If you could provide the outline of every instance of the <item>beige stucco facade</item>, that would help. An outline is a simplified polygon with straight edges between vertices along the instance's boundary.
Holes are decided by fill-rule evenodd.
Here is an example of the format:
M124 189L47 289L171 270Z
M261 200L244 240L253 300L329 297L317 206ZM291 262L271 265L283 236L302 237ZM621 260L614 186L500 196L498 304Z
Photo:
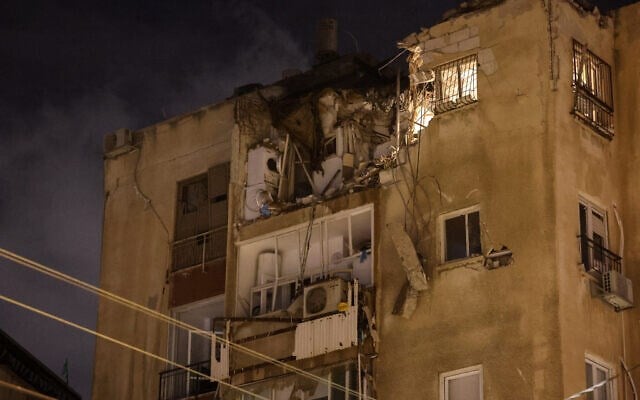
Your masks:
M230 139L233 128L233 102L224 102L135 132L130 149L124 154L105 159L105 198L101 280L101 288L154 310L168 314L173 277L171 270L171 245L174 241L174 231L178 182L206 173L209 168L230 160ZM159 373L169 367L161 362L98 338L95 357L93 397L97 399L144 399L157 397ZM97 331L168 359L168 325L101 297ZM195 278L201 280L216 274L210 270Z
M607 399L633 399L621 362L632 368L640 363L640 312L635 308L619 311L602 299L596 287L602 284L582 263L580 204L588 204L604 214L605 247L622 258L622 274L632 280L637 297L640 292L640 217L637 212L639 201L640 163L638 102L640 98L640 2L627 6L608 17L564 0L507 0L473 10L463 9L446 21L405 38L400 45L408 50L411 73L437 71L441 65L467 57L476 57L475 91L469 104L438 113L400 149L395 164L357 170L381 175L381 181L349 189L347 177L334 196L305 196L315 205L280 208L251 221L246 218L248 153L267 138L296 130L286 123L306 114L303 108L284 116L273 111L273 104L288 99L287 86L277 84L136 132L129 150L105 161L105 209L101 287L160 312L171 313L177 278L214 279L205 266L178 274L170 268L180 182L207 172L213 166L230 161L224 318L228 331L248 347L322 375L339 363L366 364L368 395L378 399L445 399L443 382L448 372L469 369L480 372L482 399L561 399L586 388L585 360L607 369L612 381ZM355 234L349 210L371 211L370 237L360 261L372 252L372 280L362 297L376 322L367 321L366 338L337 352L291 361L295 326L306 321L292 312L268 313L271 325L255 324L254 277L248 278L246 261L256 243L303 232L307 223L316 221L320 229L347 214L349 239ZM94 376L94 399L156 398L162 363L98 340ZM574 40L612 67L614 136L597 131L574 113ZM101 299L97 329L104 333L171 359L169 327ZM385 108L388 119L375 106L394 98L394 84L382 84L370 90L378 95L378 101L361 91L325 85L347 100L336 112L339 120L384 121L383 138L396 142L394 107ZM287 396L313 398L314 388L298 388L289 373L232 356L228 381L261 393L293 387ZM412 312L394 312L409 278L403 251L389 231L401 223L416 252L423 256L426 279ZM481 252L447 262L446 220L478 212ZM489 254L504 247L513 253L507 264L494 269L486 268ZM404 109L398 115L401 135L408 135L416 117ZM328 92L317 90L296 100L321 105ZM301 164L314 164L312 151L300 155ZM328 131L322 114L313 129ZM631 373L640 384L640 368ZM404 94L416 88L413 79ZM301 144L306 138L290 133ZM468 254L470 230L466 224Z

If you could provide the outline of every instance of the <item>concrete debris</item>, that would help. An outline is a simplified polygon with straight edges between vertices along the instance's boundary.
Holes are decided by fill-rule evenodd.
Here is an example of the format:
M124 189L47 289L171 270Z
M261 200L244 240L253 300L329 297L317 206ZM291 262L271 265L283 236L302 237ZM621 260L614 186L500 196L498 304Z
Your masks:
M427 279L411 239L400 223L395 222L387 225L388 232L399 256L406 273L411 288L419 292L428 289L428 284Z
M364 70L343 81L337 81L320 89L314 89L331 77L335 68L344 76L346 65L356 60L346 60L344 65L323 64L314 68L314 74L301 74L290 77L280 82L282 90L266 96L260 88L238 101L236 112L243 138L249 145L245 194L244 219L247 223L365 189L380 186L382 172L384 184L394 184L393 174L387 171L403 163L401 157L406 147L416 144L419 133L428 123L429 105L424 87L433 80L433 71L421 71L417 62L410 62L412 86L408 87L409 79L405 79L401 85L376 70ZM396 86L403 88L396 94ZM416 86L420 87L421 92L416 92Z
M269 102L272 125L265 129L264 121L255 125L268 132L248 152L244 215L245 222L275 215L337 196L380 185L379 173L398 166L398 148L392 145L395 141L396 102L408 102L413 97L406 93L398 99L391 90L369 90L363 93L356 90L332 89L328 88L315 95ZM406 120L415 107L402 103L400 107L402 113L401 118ZM414 133L402 136L411 139L403 140L402 145L413 144ZM412 124L404 120L400 129L407 130Z
M420 260L413 244L410 238L400 223L389 223L387 227L388 232L399 256L407 276L407 281L400 293L394 306L393 314L402 316L407 319L412 316L417 306L417 302L420 292L427 290L429 285Z
M416 290L411 287L408 281L403 285L397 298L392 311L392 315L399 315L407 319L411 318L417 307L417 302L420 292Z

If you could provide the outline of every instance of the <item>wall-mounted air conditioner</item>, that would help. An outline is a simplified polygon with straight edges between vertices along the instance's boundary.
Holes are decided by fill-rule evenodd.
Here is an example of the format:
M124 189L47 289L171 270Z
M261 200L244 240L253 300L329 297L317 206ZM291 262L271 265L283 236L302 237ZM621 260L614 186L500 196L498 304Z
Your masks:
M629 308L633 306L633 292L631 280L625 277L620 273L614 270L611 270L604 273L602 277L603 299L619 310Z
M303 318L309 318L326 314L338 311L340 303L346 303L348 300L348 292L349 288L347 282L339 278L319 282L304 288L303 295Z
M133 136L132 132L128 129L120 129L104 136L104 154L108 157L114 157L121 154L128 152L132 150L133 142Z

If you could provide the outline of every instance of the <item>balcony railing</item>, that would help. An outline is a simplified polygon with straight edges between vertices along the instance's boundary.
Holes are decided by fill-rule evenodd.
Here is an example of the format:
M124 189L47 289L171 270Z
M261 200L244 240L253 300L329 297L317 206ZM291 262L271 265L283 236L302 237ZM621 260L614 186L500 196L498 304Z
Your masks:
M574 115L581 119L588 124L591 125L594 130L606 138L611 139L614 134L613 111L609 107L598 101L595 97L585 94L586 92L582 89L578 89L575 94Z
M217 388L217 383L211 381L207 378L193 373L180 368L175 368L160 373L159 400L174 400L195 397L202 394L215 392ZM208 376L210 375L210 360L204 361L188 365L187 368L197 371Z
M224 258L226 254L226 247L227 231L226 226L215 229L174 242L173 245L173 255L172 270L175 271L197 265L202 265L207 262L217 259Z
M585 235L578 236L580 245L581 255L581 259L586 271L592 273L603 274L609 271L614 270L621 273L621 267L622 257L609 250Z

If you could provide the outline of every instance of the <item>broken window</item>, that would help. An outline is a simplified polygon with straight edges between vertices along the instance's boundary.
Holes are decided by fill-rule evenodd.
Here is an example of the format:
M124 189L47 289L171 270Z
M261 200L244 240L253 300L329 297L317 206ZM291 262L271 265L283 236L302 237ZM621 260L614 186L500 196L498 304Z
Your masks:
M483 396L482 371L482 366L475 366L441 374L440 379L440 388L441 400L482 400Z
M477 55L474 54L439 66L435 68L435 88L436 92L434 106L434 111L436 114L451 110L477 101L478 97L477 92Z
M590 125L597 132L607 138L612 138L614 132L613 119L613 100L611 67L600 58L588 50L586 46L574 40L573 45L573 74L574 106L573 114Z
M586 388L588 388L594 385L608 380L610 375L610 369L588 358L585 361ZM587 394L585 399L592 400L608 400L613 398L611 391L612 388L610 383L607 383L602 386L595 389L594 391Z
M449 214L444 217L443 231L444 241L444 261L448 261L480 255L482 255L479 213L477 208L468 209Z

